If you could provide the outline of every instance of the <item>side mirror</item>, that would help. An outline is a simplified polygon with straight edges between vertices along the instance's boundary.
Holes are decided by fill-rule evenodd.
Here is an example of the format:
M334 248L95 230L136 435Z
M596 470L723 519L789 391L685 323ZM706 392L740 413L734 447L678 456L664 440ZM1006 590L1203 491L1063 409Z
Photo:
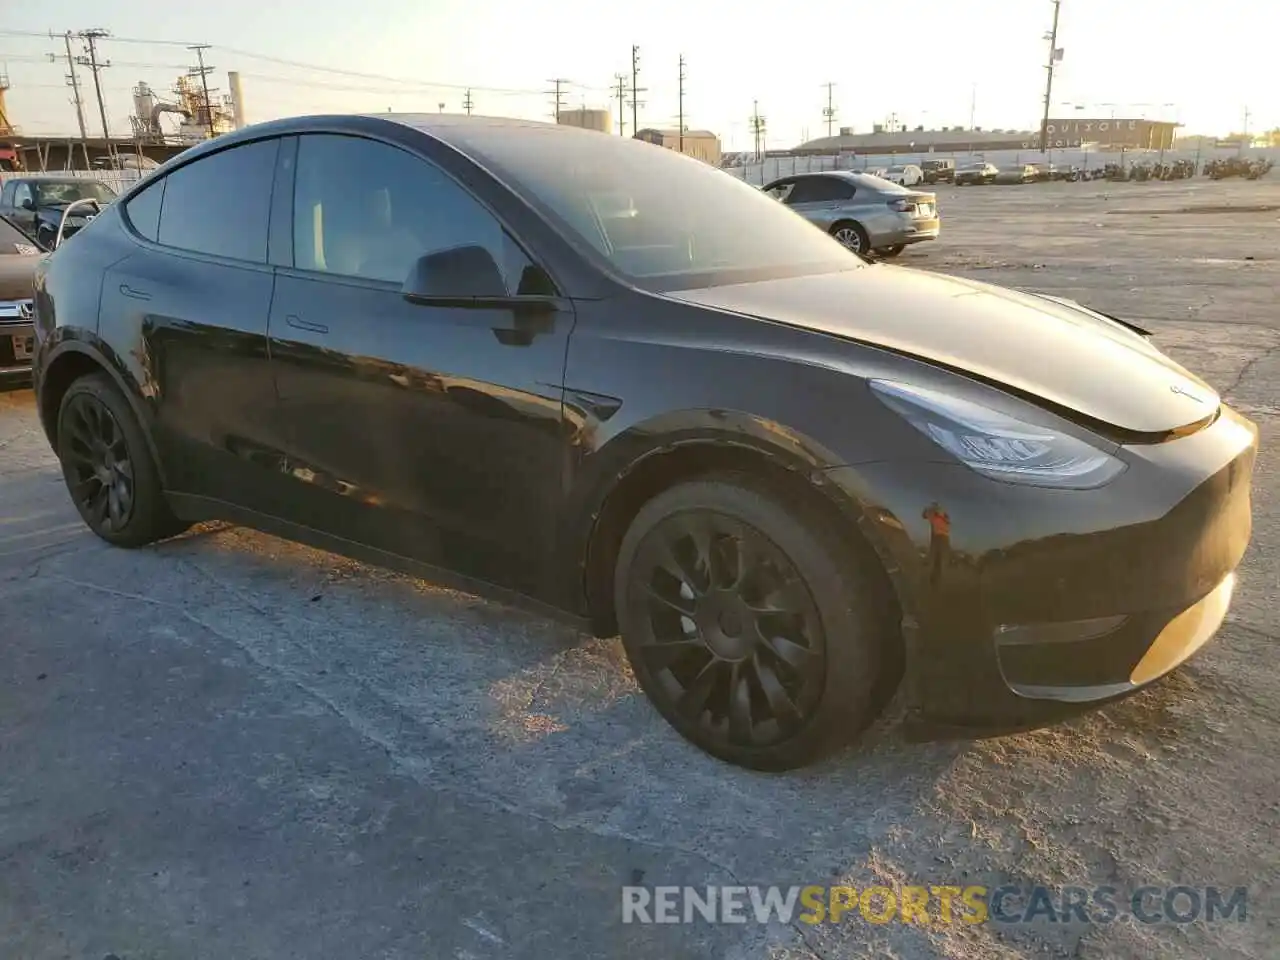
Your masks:
M36 211L36 206L34 200L31 198L24 198L19 205L21 209L29 211Z
M428 306L480 309L497 309L545 312L556 311L558 302L549 281L541 282L543 275L537 268L526 268L526 274L533 270L537 276L522 276L519 291L514 295L509 292L501 270L489 249L479 245L465 245L424 255L415 262L401 290L402 296L410 302Z
M501 271L491 253L483 246L470 245L452 248L422 256L415 263L402 289L403 296L413 302L436 303L442 300L473 300L479 298L490 299L507 296L507 290Z

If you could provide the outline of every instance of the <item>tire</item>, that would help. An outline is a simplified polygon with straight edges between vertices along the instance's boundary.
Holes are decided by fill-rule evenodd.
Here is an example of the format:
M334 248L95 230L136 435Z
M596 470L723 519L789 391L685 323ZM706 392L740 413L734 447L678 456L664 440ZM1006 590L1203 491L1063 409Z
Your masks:
M125 397L106 373L94 373L75 380L63 396L58 413L58 453L67 489L84 522L97 536L119 547L137 547L179 534L189 526L173 516L165 500L159 475L141 428Z
M902 253L905 248L905 244L899 244L888 247L878 249L874 252L879 256L887 259L896 257Z
M833 225L830 231L831 235L849 249L856 253L865 254L870 251L870 243L868 235L862 225L854 221L840 221Z
M867 726L885 702L882 673L891 660L894 624L888 586L871 553L857 550L823 518L767 484L744 474L725 474L682 483L658 495L641 508L622 541L615 573L615 602L623 644L639 684L661 715L687 740L718 759L751 769L784 770L803 766L848 741Z

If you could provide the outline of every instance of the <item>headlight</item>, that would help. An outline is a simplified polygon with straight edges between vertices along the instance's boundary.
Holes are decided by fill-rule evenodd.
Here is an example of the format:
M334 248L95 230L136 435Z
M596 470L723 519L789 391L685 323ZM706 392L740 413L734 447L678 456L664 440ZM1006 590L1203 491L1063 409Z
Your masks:
M1032 424L965 399L938 391L891 381L873 380L870 385L879 399L940 446L974 470L992 478L1014 483L1069 489L1089 489L1107 484L1127 468L1124 462L1074 436Z

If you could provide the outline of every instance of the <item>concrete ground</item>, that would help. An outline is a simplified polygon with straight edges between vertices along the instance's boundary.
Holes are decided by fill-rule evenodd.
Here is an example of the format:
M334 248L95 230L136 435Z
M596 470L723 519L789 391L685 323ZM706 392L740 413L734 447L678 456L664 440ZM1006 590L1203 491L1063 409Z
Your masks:
M69 503L26 390L0 394L0 958L18 960L360 958L556 958L1279 957L1280 755L1280 454L1280 180L1184 184L1068 184L940 190L943 239L903 255L901 262L1064 295L1150 324L1167 350L1207 378L1262 427L1253 542L1228 624L1197 660L1130 700L1048 730L981 742L908 743L890 718L852 749L813 769L781 777L747 773L713 761L678 739L638 695L616 642L592 640L517 612L245 530L212 526L151 550L110 549L85 532ZM1209 924L870 925L622 925L622 884L867 884L877 881L929 885L1248 886L1247 916Z

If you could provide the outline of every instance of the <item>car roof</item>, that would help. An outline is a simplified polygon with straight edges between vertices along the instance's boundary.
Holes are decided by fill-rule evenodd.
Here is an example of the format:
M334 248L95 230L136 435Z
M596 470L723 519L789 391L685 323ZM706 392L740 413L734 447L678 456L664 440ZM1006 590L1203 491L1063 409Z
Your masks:
M5 178L7 182L62 183L101 182L98 178L69 175L43 174L36 174Z

